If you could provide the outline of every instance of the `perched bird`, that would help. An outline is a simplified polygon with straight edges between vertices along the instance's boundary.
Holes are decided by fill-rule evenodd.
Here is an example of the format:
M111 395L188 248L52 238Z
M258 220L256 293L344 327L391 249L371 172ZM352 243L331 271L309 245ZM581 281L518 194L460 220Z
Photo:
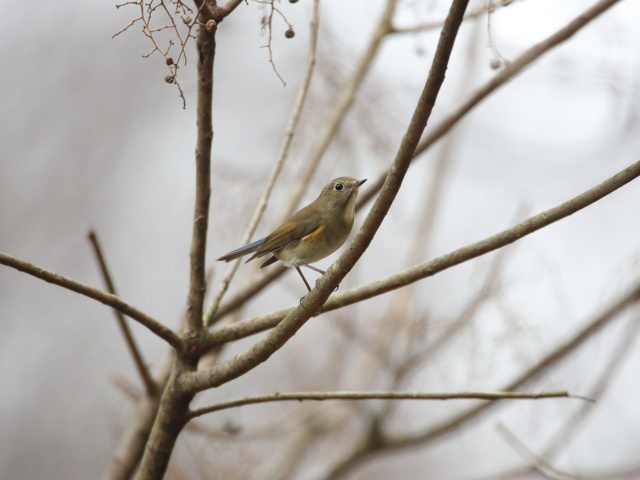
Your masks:
M359 188L366 180L358 180L348 177L340 177L333 180L325 186L317 199L295 213L269 235L265 237L228 253L216 260L229 262L252 252L253 254L246 262L271 254L260 268L270 265L279 260L289 267L295 267L310 293L311 288L299 267L304 266L323 274L326 272L309 264L327 257L338 249L347 240L353 227L357 194Z

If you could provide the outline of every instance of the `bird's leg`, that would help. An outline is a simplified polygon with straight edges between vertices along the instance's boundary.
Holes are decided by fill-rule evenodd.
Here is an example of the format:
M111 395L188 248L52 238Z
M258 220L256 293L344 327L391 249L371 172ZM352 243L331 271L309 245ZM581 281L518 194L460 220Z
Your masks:
M308 283L302 272L299 267L295 266L296 269L300 275L306 286L309 292L311 292L311 288Z
M323 275L327 272L311 265L304 263L299 264L301 265L316 271ZM334 291L337 291L339 287L339 284L335 289ZM316 280L316 287L319 280L320 279Z
M311 265L305 263L301 263L300 265L311 269L321 274L325 274L326 273L325 271Z

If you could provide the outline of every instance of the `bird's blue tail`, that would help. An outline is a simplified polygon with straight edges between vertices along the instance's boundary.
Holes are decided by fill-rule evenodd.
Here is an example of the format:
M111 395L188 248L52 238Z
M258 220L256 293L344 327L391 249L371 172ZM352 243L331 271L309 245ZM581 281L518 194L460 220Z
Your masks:
M265 238L262 238L244 246L230 252L224 255L217 259L217 261L222 261L229 262L241 257L247 254L255 252L258 248L264 244Z

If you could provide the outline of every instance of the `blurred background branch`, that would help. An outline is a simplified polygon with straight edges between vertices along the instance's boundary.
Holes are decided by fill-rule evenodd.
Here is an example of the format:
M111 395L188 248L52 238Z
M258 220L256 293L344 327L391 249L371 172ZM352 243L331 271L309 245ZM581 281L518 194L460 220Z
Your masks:
M114 314L126 343L134 361L135 366L145 387L147 396L154 396L158 394L157 386L153 380L143 358L139 348L127 323L126 319L122 313L114 309ZM108 292L117 296L114 283L112 279L99 241L96 232L92 230L87 234L95 255L103 279Z

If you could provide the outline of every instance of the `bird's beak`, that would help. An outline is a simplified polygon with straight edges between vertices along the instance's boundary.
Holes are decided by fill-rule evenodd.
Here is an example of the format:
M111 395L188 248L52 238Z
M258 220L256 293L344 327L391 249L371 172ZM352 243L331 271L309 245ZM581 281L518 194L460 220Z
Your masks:
M355 184L355 188L358 188L359 187L367 181L367 179L364 179L359 181Z

